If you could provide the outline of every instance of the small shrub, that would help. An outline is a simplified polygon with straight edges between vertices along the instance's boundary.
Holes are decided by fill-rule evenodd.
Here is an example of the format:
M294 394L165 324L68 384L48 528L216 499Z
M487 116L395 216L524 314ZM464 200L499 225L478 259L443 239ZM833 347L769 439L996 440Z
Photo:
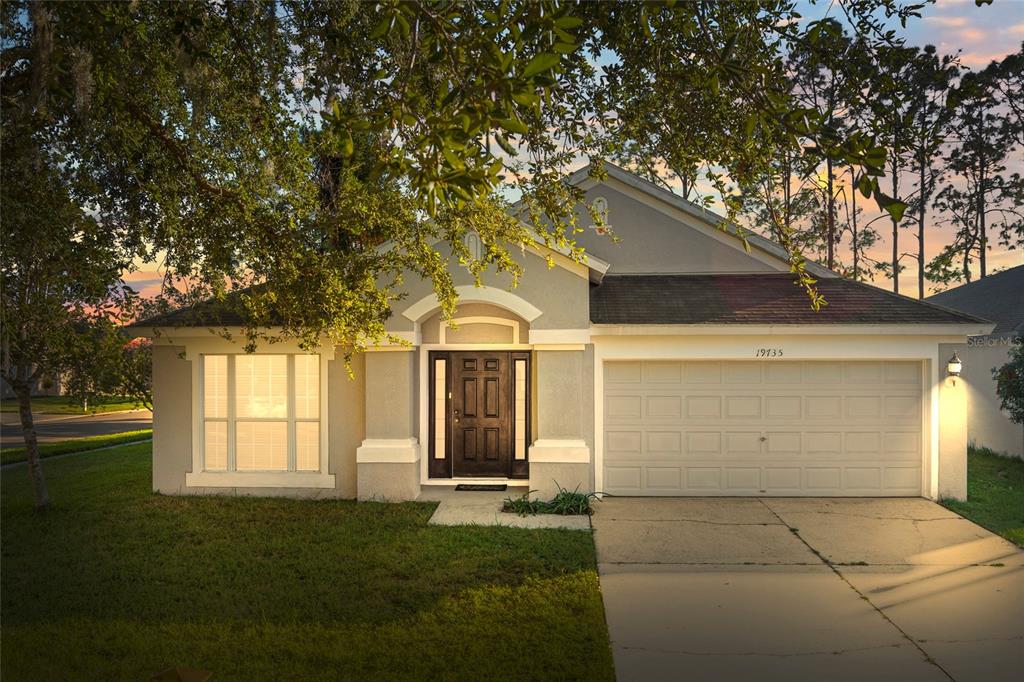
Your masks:
M506 498L502 510L506 512L515 513L521 516L536 514L581 515L591 515L594 511L590 501L599 499L596 492L586 493L580 492L578 487L571 492L555 483L559 491L552 500L546 501L530 499L530 495L536 491L530 491L517 498Z

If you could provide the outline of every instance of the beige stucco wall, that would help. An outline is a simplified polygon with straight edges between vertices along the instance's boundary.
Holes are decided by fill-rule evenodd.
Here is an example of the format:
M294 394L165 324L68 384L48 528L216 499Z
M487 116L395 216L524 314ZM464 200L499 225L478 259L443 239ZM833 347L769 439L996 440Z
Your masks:
M340 498L355 498L357 493L356 486L356 450L365 437L366 412L365 393L365 354L357 354L352 357L350 364L352 375L346 370L342 350L338 349L334 360L330 361L328 369L329 395L329 472L335 475L336 488L334 493Z
M585 329L589 327L589 279L562 267L549 267L545 259L530 251L514 251L510 255L524 268L517 287L512 286L513 280L509 274L489 271L482 274L482 284L510 292L540 308L544 312L530 324L535 329ZM415 323L402 315L402 311L418 301L434 293L431 283L413 274L406 274L404 286L398 290L404 294L404 299L393 304L393 314L385 324L388 331L413 331ZM474 278L465 267L452 263L449 267L455 286L474 286ZM437 247L443 256L450 256L450 249L439 243ZM422 322L436 311L432 311L416 322Z
M1024 343L1024 339L1005 337L975 337L963 344L942 344L940 358L944 362L956 351L963 363L962 377L967 393L967 437L969 442L1000 452L1024 458L1024 425L1014 424L1000 408L996 388L996 382L992 376L992 368L1006 364L1013 343Z
M183 359L185 348L180 346L162 346L156 345L152 352L153 413L152 482L154 491L169 494L179 494L185 492L185 473L191 470L192 408L192 362Z
M369 439L392 439L407 438L415 434L416 383L415 378L415 353L407 350L365 353L366 388L365 395L366 432L365 437Z
M584 384L584 351L544 351L534 352L534 404L536 412L534 439L583 439L583 417L586 407L583 400Z
M185 487L185 475L192 467L192 362L184 358L185 346L169 346L155 345L153 354L154 439L153 444L153 490L164 494L215 494L294 497L327 497L356 498L356 449L365 437L365 364L363 355L354 355L351 360L352 377L345 366L343 349L336 349L335 360L328 360L328 472L335 475L335 487L331 489L309 489L262 487Z
M744 251L741 242L733 237L725 237L726 242L704 234L696 228L688 229L687 224L696 226L696 220L675 210L672 216L628 195L628 190L615 180L611 179L587 190L586 199L589 204L599 197L606 198L609 211L608 222L619 241L590 229L593 221L586 208L577 212L578 223L586 229L574 238L588 252L612 264L611 274L641 273L739 273L780 271L782 263L772 266Z
M967 391L966 382L961 378L946 376L944 360L940 369L939 388L939 411L938 494L939 498L950 498L962 500L967 498Z

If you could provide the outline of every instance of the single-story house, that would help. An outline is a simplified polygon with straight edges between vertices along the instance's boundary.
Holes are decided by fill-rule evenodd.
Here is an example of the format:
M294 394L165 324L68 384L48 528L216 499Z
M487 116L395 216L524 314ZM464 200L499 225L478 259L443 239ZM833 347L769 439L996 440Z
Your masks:
M813 262L808 266L829 304L817 313L790 273L785 251L768 239L748 234L749 247L721 218L610 163L606 179L597 181L585 167L568 177L605 216L618 241L591 224L577 239L589 255L582 264L539 244L516 255L525 271L517 287L495 274L480 288L454 259L450 267L460 299L453 327L443 321L431 283L409 277L405 297L388 322L388 330L408 344L373 347L353 358L351 379L338 349L326 347L311 355L288 343L260 346L253 355L203 327L181 327L172 315L145 323L154 339L153 489L168 494L224 493L399 500L416 499L424 487L470 483L523 483L549 497L556 485L625 496L883 496L966 497L966 382L948 374L944 346L992 331L985 320L846 280ZM581 206L581 226L594 222ZM467 236L467 247L479 248L475 235Z
M964 343L943 345L942 354L956 352L963 361L963 377L966 383L968 411L967 434L969 442L1005 454L1024 457L1024 425L1013 423L1006 412L1001 409L992 370L1006 364L1012 347L1024 343L1024 265L1020 265L929 297L926 301L990 320L996 325L990 334L969 337Z

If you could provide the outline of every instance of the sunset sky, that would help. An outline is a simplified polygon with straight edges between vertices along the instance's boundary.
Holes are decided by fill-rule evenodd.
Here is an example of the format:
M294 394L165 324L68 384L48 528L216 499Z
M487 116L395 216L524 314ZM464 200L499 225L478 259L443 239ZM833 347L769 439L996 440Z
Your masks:
M900 29L910 45L934 44L942 54L960 53L961 62L974 69L980 68L1019 49L1024 38L1024 0L997 0L990 6L976 7L974 0L939 0L935 4L924 7L922 19L912 20L905 29ZM153 295L159 292L160 276L153 264L145 264L140 270L125 274L125 281L145 295ZM1024 264L1024 250L1009 251L996 245L989 253L990 269L1000 269ZM952 229L933 224L926 247L928 259L934 256L950 238ZM837 16L837 10L827 2L801 2L798 9L808 20L828 15ZM916 263L906 259L907 270L900 278L901 293L916 295ZM875 225L883 235L883 239L871 256L885 260L892 249L886 232L889 226L880 221ZM916 251L916 240L908 227L901 237L901 250ZM1024 172L1024 153L1019 153L1008 163L1010 169ZM877 274L875 284L886 289L892 289L892 282ZM878 215L876 208L867 213L868 220ZM936 289L929 285L928 294Z

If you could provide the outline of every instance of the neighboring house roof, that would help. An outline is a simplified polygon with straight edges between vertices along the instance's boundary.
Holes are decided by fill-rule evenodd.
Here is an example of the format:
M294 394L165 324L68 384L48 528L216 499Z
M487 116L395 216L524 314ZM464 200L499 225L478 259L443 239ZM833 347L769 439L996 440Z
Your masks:
M1011 268L926 298L928 302L974 315L990 320L997 324L992 334L1024 334L1024 265Z
M794 275L787 273L773 274L694 275L606 275L600 285L591 287L590 312L592 324L635 324L761 324L765 325L808 324L975 324L986 322L977 317L888 292L872 286L839 278L821 279L815 285L829 304L818 311L813 311L806 290L794 284Z
M741 249L744 238L750 247L758 249L781 261L788 270L789 254L781 245L763 236L729 222L725 217L690 201L640 176L609 161L605 161L602 166L610 177L660 200L718 230L735 238ZM805 265L808 272L819 277L838 277L835 272L820 264L805 258ZM590 176L590 164L571 173L567 180L570 185L578 185L586 181Z

